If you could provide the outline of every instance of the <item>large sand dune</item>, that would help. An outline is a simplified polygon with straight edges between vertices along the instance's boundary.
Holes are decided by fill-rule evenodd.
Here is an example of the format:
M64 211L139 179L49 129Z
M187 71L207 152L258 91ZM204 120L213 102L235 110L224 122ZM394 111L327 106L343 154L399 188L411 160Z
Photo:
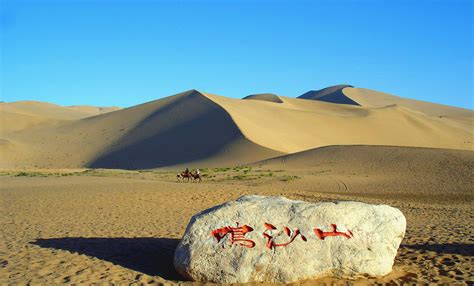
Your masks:
M0 284L39 284L43 285L104 283L125 284L192 284L178 275L173 267L173 254L191 216L210 207L249 194L280 196L313 202L343 200L355 200L377 204L387 204L399 208L407 218L407 232L398 253L392 273L382 278L369 277L353 281L325 278L314 281L304 281L304 285L329 284L469 284L472 279L472 172L474 165L472 111L411 101L398 103L380 93L344 87L335 92L359 94L360 105L331 103L319 100L299 99L277 96L282 102L275 102L273 96L258 96L252 100L233 99L192 90L151 102L96 116L79 115L77 108L48 113L41 109L1 110L2 128L0 135L0 167L19 170L1 170L0 175L0 270ZM189 167L230 166L235 168L211 168L202 170L203 183L176 182L176 171L184 165ZM176 168L171 170L70 170L79 167L94 167L136 169L161 167ZM234 167L239 164L251 165L246 167Z
M65 168L89 167L139 169L184 165L195 166L224 166L244 164L319 147L333 145L385 145L473 150L473 136L472 123L474 112L469 110L404 100L392 101L392 97L378 92L339 86L323 92L325 98L335 93L352 94L362 105L337 104L315 100L262 95L250 100L234 99L193 90L114 112L97 115L102 110L88 107L61 107L53 106L48 109L38 103L25 102L21 107L2 104L2 129L0 133L1 168L37 167L42 168L60 167Z
M316 91L310 91L298 97L302 99L308 99L321 101L342 104L346 104L357 105L370 108L380 108L393 105L401 106L412 110L421 112L427 115L442 117L453 117L457 118L464 117L470 117L472 121L473 114L471 110L428 102L400 97L386 93L362 88L356 88L350 85L336 85Z
M62 106L45 102L31 101L16 101L18 102L0 103L0 133L6 133L18 131L41 125L53 125L63 120L76 120L106 113L121 109L118 107L106 107L84 106Z
M194 90L107 114L64 123L50 127L35 128L21 133L10 134L7 145L21 146L30 146L21 152L6 152L2 155L8 160L1 161L13 163L15 167L28 166L47 167L66 167L70 168L82 166L95 167L135 169L152 168L176 165L187 163L205 161L206 165L237 164L276 156L282 153L259 146L246 139L225 110L197 91Z
M283 103L277 103L252 100L241 100L206 94L211 99L223 107L235 121L244 135L250 140L262 146L285 153L293 153L317 147L332 145L351 145L355 144L376 145L389 145L457 149L469 150L473 148L472 141L473 132L472 127L462 118L454 125L451 120L427 115L402 106L394 105L379 108L330 103L313 100L307 100L283 97ZM470 110L470 119L474 118L474 113Z

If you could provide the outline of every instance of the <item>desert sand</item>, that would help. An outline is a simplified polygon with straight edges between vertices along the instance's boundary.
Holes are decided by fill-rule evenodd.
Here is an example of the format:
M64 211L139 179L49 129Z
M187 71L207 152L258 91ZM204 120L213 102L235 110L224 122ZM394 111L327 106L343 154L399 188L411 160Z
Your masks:
M277 95L269 93L265 93L261 94L255 94L244 97L243 99L248 100L258 100L271 102L278 103L283 103L282 99Z
M390 205L401 209L408 221L407 233L399 250L392 273L382 278L368 278L355 283L391 282L442 283L472 284L473 245L472 176L474 153L469 151L373 146L337 146L318 149L257 163L247 167L204 169L204 183L179 183L175 181L175 173L170 171L146 171L100 170L91 171L49 170L36 173L4 172L0 179L2 206L0 216L2 227L1 234L0 271L1 283L88 283L101 282L166 284L183 281L172 267L173 252L191 216L199 211L246 194L277 195L308 201L351 200ZM307 284L345 282L329 278L307 282Z
M473 129L474 111L403 99L374 91L346 87L327 94L323 98L340 93L355 94L355 101L360 97L369 98L362 105L348 104L337 104L314 99L291 98L272 94L257 95L245 100L230 98L193 90L135 106L91 117L71 119L85 113L74 108L44 107L33 112L29 102L26 108L18 102L16 108L11 108L12 103L2 105L2 127L0 131L0 168L78 168L82 167L136 169L184 166L190 164L209 166L235 166L319 147L335 145L384 145L473 150ZM67 121L64 113L71 112ZM47 117L43 113L56 115Z
M128 108L65 107L35 102L1 103L0 159L0 284L118 283L123 284L138 283L161 284L188 283L173 270L173 252L191 216L204 209L249 194L284 196L305 201L350 200L389 205L399 208L407 218L407 232L395 261L393 272L385 277L349 281L326 278L303 282L308 285L323 283L358 284L396 282L473 284L473 213L472 209L474 157L473 147L474 111L401 98L379 92L343 85L309 93L300 99L271 94L253 95L243 100L224 97L194 90ZM203 183L176 182L176 174L183 166L202 169Z

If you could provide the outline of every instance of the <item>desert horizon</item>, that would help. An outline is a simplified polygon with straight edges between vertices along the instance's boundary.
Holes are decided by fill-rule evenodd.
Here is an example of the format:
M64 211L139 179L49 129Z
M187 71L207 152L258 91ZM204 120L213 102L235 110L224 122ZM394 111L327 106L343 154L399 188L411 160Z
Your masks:
M473 151L471 122L474 114L471 110L407 99L371 90L342 85L306 93L296 99L273 94L255 95L241 99L235 99L192 90L123 109L86 106L62 107L46 103L30 102L2 103L2 160L0 168L85 168L145 169L182 166L189 164L204 167L219 167L243 165L275 157L331 145L380 145L468 150Z
M472 19L473 0L406 1L336 0L228 1L108 0L1 0L0 19L0 285L446 285L474 285L474 207L474 111Z
M467 231L473 222L465 216L471 212L474 155L472 142L474 111L407 99L375 91L345 86L336 86L306 93L298 99L263 93L235 99L192 90L127 108L85 106L64 107L41 102L0 103L2 152L0 175L2 199L3 250L1 258L3 283L82 284L107 282L122 284L138 283L151 284L183 283L188 280L173 269L173 256L190 216L206 208L249 194L286 197L309 202L352 200L375 204L386 204L400 208L407 217L408 228L391 273L382 277L347 279L324 277L308 280L303 284L430 283L459 283L471 280L472 249ZM200 169L202 181L177 177L185 168Z

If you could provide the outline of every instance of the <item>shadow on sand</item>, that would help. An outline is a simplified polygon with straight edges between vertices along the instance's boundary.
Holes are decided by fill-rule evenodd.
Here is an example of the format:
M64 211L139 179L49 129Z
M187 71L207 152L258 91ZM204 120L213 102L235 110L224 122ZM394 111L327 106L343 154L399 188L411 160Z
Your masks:
M181 281L184 279L174 270L173 261L174 252L179 242L179 239L161 238L93 238L71 237L64 238L39 239L32 243L45 248L53 248L95 257L129 269L153 276L159 276L167 280Z
M426 243L424 244L418 244L410 245L402 244L401 247L405 248L409 248L417 250L421 250L432 251L442 254L458 254L468 256L474 256L474 244L462 243L454 243L434 244L430 244Z

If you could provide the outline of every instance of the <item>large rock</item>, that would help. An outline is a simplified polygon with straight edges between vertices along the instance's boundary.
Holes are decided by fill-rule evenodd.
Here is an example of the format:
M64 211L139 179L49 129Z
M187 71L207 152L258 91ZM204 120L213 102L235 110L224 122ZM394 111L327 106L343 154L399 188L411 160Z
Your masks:
M187 278L200 282L237 283L260 281L286 283L328 276L347 278L355 278L366 275L375 276L382 276L391 272L395 256L406 229L406 219L398 209L384 205L373 205L351 201L311 203L291 200L281 197L245 196L233 201L211 208L193 216L175 253L174 262L176 270Z

